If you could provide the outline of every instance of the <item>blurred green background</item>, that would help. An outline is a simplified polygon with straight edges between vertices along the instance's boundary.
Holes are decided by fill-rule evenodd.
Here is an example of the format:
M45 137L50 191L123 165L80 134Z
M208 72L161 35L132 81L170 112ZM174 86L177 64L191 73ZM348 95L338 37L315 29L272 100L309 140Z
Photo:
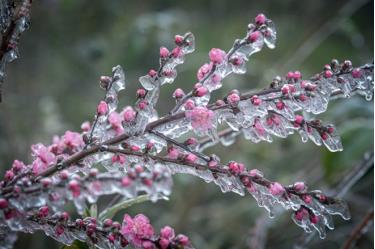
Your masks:
M174 35L192 31L196 38L196 53L188 56L185 64L179 67L179 75L174 85L165 86L158 107L161 115L169 111L174 102L170 95L177 86L189 91L194 83L197 69L208 60L207 52L213 47L229 50L235 38L243 37L247 25L257 13L262 12L275 22L279 35L276 50L266 49L252 56L248 64L248 74L229 77L217 95L222 95L235 88L242 90L265 87L277 75L284 75L290 70L300 70L306 78L319 71L334 57L340 60L351 59L355 66L372 61L374 50L373 1L362 0L342 1L296 1L292 0L278 1L220 0L158 1L40 0L33 3L31 29L23 35L20 47L21 58L8 66L3 101L0 106L0 172L11 166L12 159L30 160L29 146L37 142L50 143L53 134L61 134L67 129L78 130L82 121L92 119L96 104L103 94L98 86L99 75L110 74L112 66L120 64L126 71L128 89L121 97L121 105L134 103L139 76L146 74L150 68L157 67L159 46L172 47ZM132 214L142 212L149 216L157 228L168 223L177 230L190 236L196 248L290 248L305 233L294 225L288 212L281 213L272 220L268 218L265 210L257 207L251 196L242 197L232 194L222 194L219 188L190 176L176 176L174 191L168 202L146 203L135 206L126 211ZM331 104L328 112L320 116L323 120L331 121L336 124L343 138L344 152L334 154L309 142L304 145L296 134L285 140L275 139L274 143L253 144L242 139L230 148L216 146L212 151L221 156L224 162L233 159L245 162L248 167L259 168L270 178L288 184L298 180L305 181L313 188L329 190L352 168L359 162L365 152L373 150L373 104L357 96L349 100L338 100ZM345 197L351 207L352 221L343 221L339 218L335 219L337 229L329 232L326 240L315 239L309 244L309 248L339 248L357 224L373 206L373 172L371 169ZM60 248L56 243L39 232L35 235L21 235L15 248ZM373 248L373 224L369 230L358 242L358 248Z

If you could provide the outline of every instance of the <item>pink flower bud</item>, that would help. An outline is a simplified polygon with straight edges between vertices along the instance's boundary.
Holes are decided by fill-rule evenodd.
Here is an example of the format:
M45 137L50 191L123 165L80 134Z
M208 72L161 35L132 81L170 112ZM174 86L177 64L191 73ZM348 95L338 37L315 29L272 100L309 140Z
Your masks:
M285 190L283 186L279 183L277 182L272 183L269 187L269 190L272 195L277 196L283 193L284 193Z
M124 177L123 177L121 181L121 185L124 187L128 187L131 183L132 182L130 178L126 176Z
M80 194L80 186L79 182L75 180L71 180L68 185L69 190L72 192L73 197L77 198Z
M266 20L266 16L265 15L261 13L262 14L258 14L255 18L255 20L256 24L260 25L265 24Z
M358 68L354 68L356 69L353 69L352 73L352 77L355 78L360 78L362 75L362 73L360 69Z
M255 95L250 98L252 99L250 99L252 104L256 106L259 106L262 102L262 100L256 95Z
M298 192L301 192L305 190L305 186L306 187L304 182L297 182L293 185L294 189Z
M5 181L11 181L14 177L14 172L10 170L6 171L4 178Z
M215 103L216 106L221 106L225 105L225 102L224 101L220 99L221 100L217 100Z
M294 73L292 72L288 72L286 76L287 79L293 79L294 77Z
M100 102L97 107L97 114L100 115L105 115L108 111L109 110L108 107L107 103L104 101L100 101Z
M4 209L8 208L8 201L6 199L2 198L0 198L0 209Z
M129 107L125 107L123 111L123 117L125 122L133 122L135 120L136 114L136 113L132 107L128 106Z
M197 145L198 142L196 138L192 137L190 138L189 138L183 143L188 146L193 146Z
M319 216L317 216L313 214L310 215L310 220L312 224L317 224L319 221Z
M303 195L302 197L303 201L307 204L311 204L312 200L312 197L311 196L306 194L307 195Z
M142 88L138 88L140 89L137 89L136 94L137 98L144 98L146 94L146 90Z
M295 118L295 123L299 125L303 125L302 124L304 120L303 116L299 115L296 115Z
M197 156L191 153L190 153L186 155L185 160L186 162L191 163L195 163L197 160L198 159Z
M149 70L148 74L150 77L154 77L158 74L157 73L154 69L150 69L152 70Z
M322 135L321 136L322 140L326 141L328 138L328 134L324 132L320 134Z
M208 93L208 89L206 87L202 86L200 88L199 86L196 90L195 88L194 95L195 96L200 97L204 96Z
M276 103L276 108L279 110L283 110L285 106L285 105L280 99L280 101Z
M183 55L181 47L175 47L172 51L172 56L175 58L177 58Z
M331 78L333 76L333 72L331 70L328 70L324 71L324 77L327 78Z
M49 213L49 207L47 206L43 206L39 208L39 212L38 213L39 217L47 217Z
M183 36L177 35L175 37L175 41L176 45L182 45L182 44L184 40Z
M195 108L195 104L193 100L192 99L188 99L185 103L184 106L186 110L191 110Z
M169 240L164 238L160 238L159 243L159 244L161 248L162 249L167 249L170 243L170 242Z
M333 134L334 132L334 128L332 127L328 127L327 130L329 134Z
M185 246L189 245L190 241L189 243L189 238L186 236L182 234L179 234L177 237L177 239L180 245Z
M293 76L295 80L298 80L302 78L302 75L300 71L295 71Z
M165 47L161 47L160 50L160 57L163 58L164 58L168 57L169 53L169 50Z
M147 101L143 100L138 103L138 107L141 111L142 110L146 109L148 105Z
M174 229L169 226L166 226L162 228L160 232L160 236L167 239L171 239L176 236L175 235Z
M175 99L179 99L185 96L185 95L184 91L180 88L178 88L174 91L173 96Z
M168 158L173 159L177 159L179 155L179 151L175 148L173 147L169 147L168 150Z
M216 160L210 160L208 163L208 167L213 168L217 167L218 163Z
M239 95L235 93L231 93L231 94L227 96L227 100L229 104L233 106L237 105L240 100L240 96Z
M81 126L82 131L86 132L90 131L91 127L90 122L88 121L86 121L82 123Z
M220 64L224 61L226 54L223 50L216 48L212 48L209 53L209 57L211 62L214 64Z
M259 31L255 31L253 32L249 35L247 39L249 41L247 42L253 43L257 41L261 36L261 32Z

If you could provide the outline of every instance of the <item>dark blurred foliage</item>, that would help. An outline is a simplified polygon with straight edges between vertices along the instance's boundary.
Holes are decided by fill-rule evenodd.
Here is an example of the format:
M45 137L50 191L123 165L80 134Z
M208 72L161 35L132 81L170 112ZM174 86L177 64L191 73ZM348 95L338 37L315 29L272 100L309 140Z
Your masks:
M110 74L112 66L119 64L125 67L128 87L121 100L122 104L134 103L134 91L139 85L137 79L153 67L157 67L159 46L172 46L174 34L192 31L196 37L196 52L188 57L185 64L180 67L178 79L174 85L164 87L159 105L160 114L166 113L173 105L172 92L177 86L189 91L196 79L195 74L200 65L208 60L207 53L211 47L230 48L235 38L243 36L246 26L257 13L263 12L277 24L278 42L275 50L266 49L250 58L247 75L231 76L217 96L222 95L235 88L242 90L265 87L275 75L284 75L289 70L300 70L306 78L319 71L334 57L340 60L351 59L356 66L373 60L373 2L364 0L341 1L296 1L292 0L278 1L220 0L158 1L40 0L33 3L31 29L23 35L20 48L21 58L8 67L8 77L4 86L4 102L0 107L0 158L1 172L11 165L13 159L30 160L29 145L38 142L49 143L54 134L61 134L67 129L78 130L82 121L91 119L97 103L102 94L97 84L99 75ZM263 232L266 242L265 248L289 248L305 233L291 222L289 213L282 213L272 220L267 217L265 210L258 208L251 196L241 197L234 194L222 194L216 186L207 184L198 179L184 175L175 177L174 191L168 202L146 203L135 206L126 211L132 214L143 212L151 218L156 227L168 224L189 235L197 248L249 248L249 238L257 239L253 233L255 224L267 224L268 229ZM373 150L373 102L367 102L358 96L348 100L338 100L331 104L328 112L320 117L336 124L343 138L344 152L333 154L310 143L302 144L297 134L285 140L275 139L274 143L251 144L241 138L233 147L226 148L219 146L213 149L225 161L232 159L245 162L247 166L262 169L270 179L276 179L286 184L299 180L305 181L313 188L330 189L352 168L360 161L364 152ZM353 229L373 206L373 172L361 179L345 197L349 203L353 218L349 221L336 220L336 230L329 232L326 240L315 238L310 244L310 248L339 248ZM57 244L40 233L36 235L21 235L15 248L59 248ZM358 242L358 248L372 248L373 240L373 226Z

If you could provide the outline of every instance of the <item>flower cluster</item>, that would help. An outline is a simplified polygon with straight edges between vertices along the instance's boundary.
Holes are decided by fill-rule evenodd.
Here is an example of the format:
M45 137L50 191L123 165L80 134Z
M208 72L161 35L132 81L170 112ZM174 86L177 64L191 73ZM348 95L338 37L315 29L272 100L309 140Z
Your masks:
M118 93L126 88L125 74L120 66L113 67L111 76L102 76L98 82L105 92L104 98L98 102L93 122L83 122L81 133L68 131L61 137L55 136L51 145L36 144L31 147L33 160L29 165L15 159L11 169L7 171L1 184L0 201L0 237L8 237L0 243L1 248L11 248L17 231L33 232L41 229L48 235L65 244L72 244L75 239L100 248L121 248L130 245L135 248L192 248L188 238L184 235L176 235L170 226L163 227L158 236L146 216L140 214L134 217L125 215L123 224L107 219L120 209L141 201L165 199L172 191L172 174L191 174L218 185L223 192L235 192L242 196L247 192L273 216L273 210L276 205L292 211L292 220L306 231L317 230L323 239L326 234L325 226L333 230L332 215L339 215L346 220L350 217L346 204L341 200L329 197L318 190L310 191L302 181L285 187L279 182L267 180L258 169L247 169L243 163L233 161L226 163L221 162L219 156L205 154L203 150L220 142L227 146L233 143L238 134L255 143L262 141L272 142L275 136L283 138L297 132L305 143L309 139L319 146L323 144L331 151L342 151L342 145L334 125L315 119L304 117L302 111L314 115L326 111L329 101L339 97L349 97L358 92L370 100L373 94L373 63L354 68L349 60L339 63L336 59L324 66L323 71L308 79L303 79L300 71L291 71L284 77L276 77L266 89L242 93L235 89L230 91L224 98L209 102L211 93L221 87L224 79L232 73L241 74L246 72L246 62L252 54L260 51L265 46L275 48L276 34L274 23L263 14L259 14L249 25L245 37L236 40L228 52L215 47L208 52L209 61L197 70L197 81L190 92L185 93L183 89L176 89L172 95L177 104L167 115L160 117L155 107L163 84L172 84L177 75L176 67L184 62L186 55L194 51L194 36L190 33L175 36L175 48L160 47L159 69L150 69L146 75L139 78L141 86L136 92L137 100L133 106L126 106L118 111ZM98 201L101 195L112 195L113 201L96 217L95 211L89 218L72 221L69 214L63 211L66 203L73 202L80 216ZM190 135L188 139L180 141L183 134Z

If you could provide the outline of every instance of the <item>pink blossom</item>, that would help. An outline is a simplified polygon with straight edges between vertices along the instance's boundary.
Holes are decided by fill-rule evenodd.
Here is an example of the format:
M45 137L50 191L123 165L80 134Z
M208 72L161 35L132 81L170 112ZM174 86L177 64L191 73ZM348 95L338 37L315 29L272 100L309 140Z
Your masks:
M266 132L264 127L258 119L257 118L254 122L254 127L256 131L260 136L264 136L266 133Z
M100 102L97 107L97 114L100 115L105 115L108 111L109 110L108 105L105 101L100 101Z
M280 183L276 182L272 183L271 184L269 187L269 190L272 195L276 196L281 194L284 193L285 189L284 188Z
M123 131L124 130L122 124L122 117L119 113L115 112L113 112L109 115L108 120L108 121L113 129L114 129L117 135L121 134Z
M23 162L18 160L14 160L13 164L12 165L12 170L16 173L22 170L26 167L24 163Z
M167 239L171 239L175 237L175 234L174 229L169 226L166 226L162 228L160 232L160 236Z
M207 131L213 128L214 128L216 120L215 121L215 116L214 112L210 110L205 107L196 107L193 109L185 112L185 117L190 120L191 124L193 128L199 131Z
M217 48L212 48L209 53L209 57L211 62L215 64L221 64L224 60L226 55L225 51L222 50Z
M42 172L48 168L51 164L55 163L56 159L55 155L49 151L47 147L42 144L38 144L32 145L31 148L33 156L37 157L32 164L33 172L36 176Z
M197 73L197 79L200 81L210 72L212 68L212 64L211 63L209 64L205 63L207 64L202 65L199 69Z
M150 239L152 238L154 234L154 230L148 218L142 214L138 214L133 218L127 214L125 214L122 228L121 229L121 233L130 241L137 247L141 246L144 239L145 240Z
M63 141L66 146L70 148L75 148L79 147L84 146L84 143L81 134L77 133L78 132L74 132L67 130L69 131L66 131L63 137Z
M166 226L162 228L160 232L160 239L159 243L162 249L166 249L171 242L171 241L175 236L175 234L174 229L168 226Z
M123 113L123 117L125 122L132 122L134 121L136 116L136 112L134 110L131 106L126 106L128 107L125 107L122 113Z

